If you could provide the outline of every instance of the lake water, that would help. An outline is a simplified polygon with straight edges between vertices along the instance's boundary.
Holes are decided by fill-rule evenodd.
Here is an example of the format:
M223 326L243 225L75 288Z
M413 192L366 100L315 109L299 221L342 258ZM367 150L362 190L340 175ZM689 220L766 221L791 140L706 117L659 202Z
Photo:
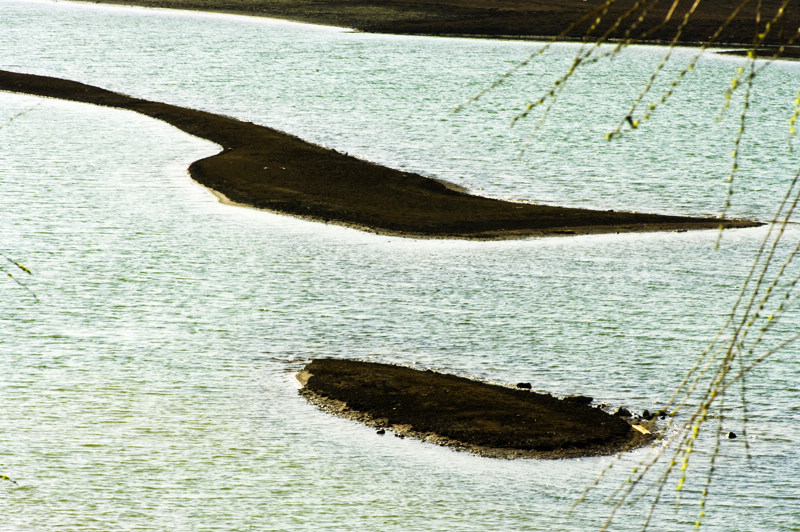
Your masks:
M350 357L415 365L502 383L533 382L534 389L591 395L599 403L651 411L668 398L729 313L767 228L727 232L715 252L716 232L614 235L500 242L394 239L222 204L186 175L189 162L217 152L216 146L134 113L0 92L0 250L29 267L35 275L15 274L36 297L9 280L0 283L0 410L0 472L18 481L0 483L3 530L582 530L599 529L611 507L606 498L652 448L627 454L588 500L567 516L567 509L613 458L553 461L485 459L390 435L324 414L298 396L293 374L311 357ZM0 0L0 68L74 79L150 99L207 110L275 127L363 158L459 183L482 195L567 205L700 215L721 212L740 102L717 122L725 88L742 60L708 55L673 100L637 133L608 144L602 136L616 125L665 49L640 46L577 77L538 132L532 120L508 127L513 115L563 71L577 45L560 45L487 97L457 114L451 111L541 45L535 43L370 35L263 19L81 4ZM776 354L747 378L747 437L723 441L705 524L713 530L790 530L800 525L797 345ZM786 141L800 64L779 61L761 73L753 100L731 214L769 220L798 164ZM698 475L680 499L667 488L654 530L683 530L693 526L713 433L697 446ZM647 511L647 497L622 509L616 529L638 529ZM797 331L798 313L791 297L788 311L764 345L771 346ZM721 421L724 431L742 432L742 416L737 410ZM785 254L800 234L791 228Z

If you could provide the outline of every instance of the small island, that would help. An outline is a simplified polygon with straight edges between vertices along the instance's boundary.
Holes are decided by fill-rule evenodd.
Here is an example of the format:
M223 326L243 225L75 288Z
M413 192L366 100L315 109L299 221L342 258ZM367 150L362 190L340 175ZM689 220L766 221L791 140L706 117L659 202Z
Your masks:
M453 375L387 364L344 359L313 359L296 376L302 387L300 392L309 402L334 415L358 421L376 428L380 434L390 431L401 437L409 436L428 442L488 457L557 459L614 454L642 446L655 438L650 432L652 420L643 420L638 425L626 410L620 409L626 415L612 415L598 407L591 407L591 398L580 396L560 398L532 391L529 383L521 383L514 388L491 384Z

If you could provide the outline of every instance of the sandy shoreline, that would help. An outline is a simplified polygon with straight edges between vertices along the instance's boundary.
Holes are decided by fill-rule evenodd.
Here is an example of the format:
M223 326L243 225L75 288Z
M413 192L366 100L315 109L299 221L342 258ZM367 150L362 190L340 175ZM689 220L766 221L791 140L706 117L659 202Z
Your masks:
M746 220L728 220L569 208L503 201L467 194L430 178L381 166L311 144L283 132L224 116L136 98L76 82L43 76L0 71L0 90L38 95L130 110L164 121L192 135L214 142L224 148L219 154L193 162L188 170L193 179L238 204L323 222L344 225L382 234L429 238L499 239L580 234L610 233L752 227L762 224Z

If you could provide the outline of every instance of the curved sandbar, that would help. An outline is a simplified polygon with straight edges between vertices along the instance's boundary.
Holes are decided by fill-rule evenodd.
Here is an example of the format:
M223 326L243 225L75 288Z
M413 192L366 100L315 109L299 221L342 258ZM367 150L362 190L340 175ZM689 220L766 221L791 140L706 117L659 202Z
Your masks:
M582 401L557 398L523 389L514 389L441 373L385 364L339 359L315 359L296 376L303 386L301 392L309 401L334 414L393 431L396 435L409 436L485 456L504 458L565 458L612 454L634 448L651 441L653 437L633 428L632 424L618 416L611 415Z
M408 236L477 239L496 239L553 235L677 230L748 227L760 225L756 222L580 209L508 202L468 194L421 175L391 169L314 145L277 130L215 114L137 98L68 80L0 70L0 90L24 93L131 110L166 122L188 133L222 145L223 152L192 163L188 169L192 178L233 202L285 214L356 227L381 233Z

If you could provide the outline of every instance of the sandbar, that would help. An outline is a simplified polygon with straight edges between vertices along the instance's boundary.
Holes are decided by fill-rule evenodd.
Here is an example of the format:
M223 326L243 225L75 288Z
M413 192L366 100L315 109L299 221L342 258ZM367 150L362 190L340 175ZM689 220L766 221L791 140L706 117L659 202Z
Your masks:
M382 234L421 238L446 238L483 240L584 234L755 227L762 224L748 220L661 215L635 212L605 211L506 201L473 195L419 174L393 169L315 145L281 131L221 115L133 97L94 86L58 78L0 70L0 90L23 93L130 110L164 121L192 135L214 142L223 148L218 154L193 162L187 170L193 179L234 203L322 222L338 224Z

